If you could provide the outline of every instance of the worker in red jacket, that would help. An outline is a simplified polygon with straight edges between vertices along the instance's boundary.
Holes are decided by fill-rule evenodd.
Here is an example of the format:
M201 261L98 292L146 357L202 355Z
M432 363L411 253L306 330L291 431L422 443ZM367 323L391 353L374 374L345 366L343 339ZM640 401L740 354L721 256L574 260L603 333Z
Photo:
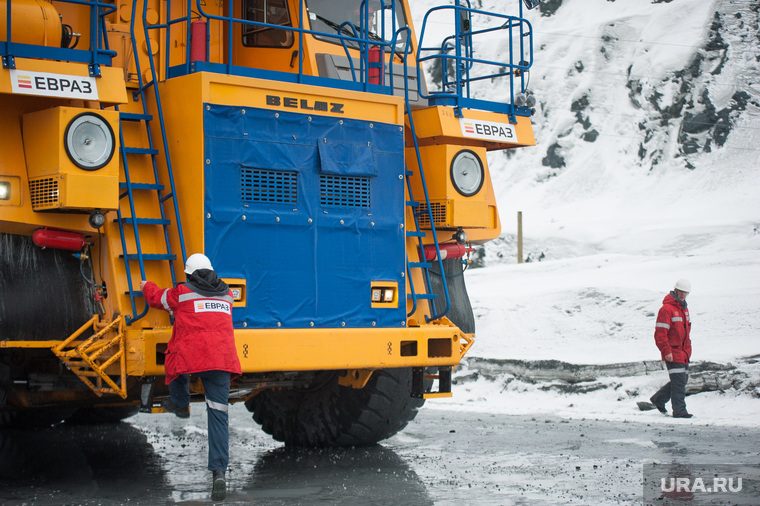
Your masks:
M685 401L686 386L688 379L689 360L691 355L691 341L689 336L691 327L691 321L687 307L686 298L691 289L690 282L686 279L681 279L676 282L673 290L663 299L663 305L658 314L654 334L655 342L661 353L662 360L666 363L670 381L649 399L660 412L667 414L665 405L670 399L673 410L673 417L680 418L690 418L694 415L687 413Z
M209 448L209 461L208 468L212 473L212 500L219 501L226 497L226 472L229 456L228 400L231 379L242 374L235 344L232 319L233 296L227 284L218 278L208 258L202 254L193 254L187 259L186 266L187 282L170 289L162 289L150 281L141 281L140 287L147 302L152 307L166 310L174 316L173 333L168 345L165 363L166 382L169 386L170 399L165 399L162 403L163 408L181 418L188 418L190 398L189 385L189 374L199 375L203 385L207 407Z

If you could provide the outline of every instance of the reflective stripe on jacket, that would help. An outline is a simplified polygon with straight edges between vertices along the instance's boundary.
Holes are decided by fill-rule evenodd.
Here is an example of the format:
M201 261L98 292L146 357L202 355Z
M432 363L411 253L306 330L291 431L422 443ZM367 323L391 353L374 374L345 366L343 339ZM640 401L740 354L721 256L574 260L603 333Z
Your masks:
M672 362L679 363L688 363L691 355L691 346L690 335L691 322L688 309L670 293L663 299L663 305L659 311L656 323L654 336L656 344L661 352L662 359L665 360L665 356L672 353Z
M165 367L167 385L180 374L191 374L205 371L216 370L229 372L235 377L241 374L241 367L236 350L232 320L232 309L233 299L231 291L223 295L207 296L196 293L183 283L171 289L161 289L155 283L147 282L142 290L148 304L152 307L169 311L174 317L172 336L168 344Z

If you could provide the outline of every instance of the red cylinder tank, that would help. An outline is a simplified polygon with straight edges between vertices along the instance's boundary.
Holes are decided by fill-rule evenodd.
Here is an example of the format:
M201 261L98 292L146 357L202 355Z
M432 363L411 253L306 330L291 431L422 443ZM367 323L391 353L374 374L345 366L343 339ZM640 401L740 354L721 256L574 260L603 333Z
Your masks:
M368 82L371 84L375 84L382 85L384 80L384 61L382 49L378 46L373 46L369 48L368 55Z
M445 244L439 244L442 259L461 258L467 253L467 248L464 244L454 243L449 243ZM435 245L426 245L424 248L425 261L431 261L436 259L437 257Z
M87 244L82 234L69 231L43 227L38 229L34 232L32 237L34 244L42 248L49 248L75 251L79 251Z
M207 61L206 49L207 33L207 22L198 20L191 23L191 36L190 59L191 62L200 61L204 62Z

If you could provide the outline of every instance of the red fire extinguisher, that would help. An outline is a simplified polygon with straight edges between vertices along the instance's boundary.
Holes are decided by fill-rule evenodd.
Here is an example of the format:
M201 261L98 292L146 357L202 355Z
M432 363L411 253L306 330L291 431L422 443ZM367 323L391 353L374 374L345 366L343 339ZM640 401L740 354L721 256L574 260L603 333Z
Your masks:
M190 59L191 62L199 61L203 62L207 61L206 47L207 37L207 21L197 20L191 23Z
M60 249L74 251L80 251L87 243L82 234L64 230L43 227L38 229L33 233L32 238L35 245L42 248L47 248Z
M368 82L372 84L384 85L384 53L380 46L373 46L369 48L368 55Z

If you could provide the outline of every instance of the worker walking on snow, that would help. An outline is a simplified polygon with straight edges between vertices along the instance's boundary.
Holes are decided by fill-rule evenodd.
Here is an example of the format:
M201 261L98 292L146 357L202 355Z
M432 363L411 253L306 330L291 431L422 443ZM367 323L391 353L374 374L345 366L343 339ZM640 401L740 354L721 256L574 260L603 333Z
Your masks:
M654 337L657 346L661 352L662 360L666 362L670 381L651 397L650 401L661 413L668 414L665 405L670 399L674 418L689 418L693 416L687 412L685 398L688 375L689 360L691 355L691 341L689 336L691 327L691 322L687 306L686 299L691 289L690 282L686 279L680 279L675 283L674 290L664 297L662 308L658 312Z
M241 367L236 351L232 320L233 297L228 285L217 277L208 258L202 254L193 254L187 259L186 266L187 282L170 289L162 289L150 281L141 281L140 287L146 300L150 306L168 311L174 318L172 337L169 342L165 362L166 382L169 386L170 398L163 401L163 408L181 418L188 418L190 398L189 385L189 374L199 375L203 385L207 405L209 449L208 469L212 472L212 500L219 501L226 497L226 473L229 457L228 401L231 378L241 375Z

